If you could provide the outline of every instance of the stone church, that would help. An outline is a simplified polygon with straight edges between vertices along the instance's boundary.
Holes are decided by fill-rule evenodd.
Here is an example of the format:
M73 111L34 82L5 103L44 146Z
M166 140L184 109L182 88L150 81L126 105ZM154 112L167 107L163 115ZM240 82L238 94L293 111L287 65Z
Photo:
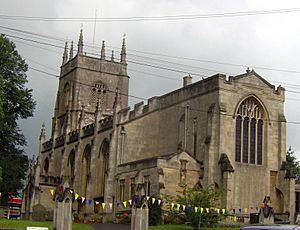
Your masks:
M41 131L38 157L29 170L24 191L23 213L26 218L31 218L35 206L40 205L50 212L54 206L51 190L61 183L67 180L79 198L73 204L73 213L102 216L105 221L113 220L120 207L115 204L130 199L142 187L146 195L160 197L165 194L173 196L186 185L190 187L196 186L221 188L225 191L220 202L220 207L229 210L233 208L250 208L259 206L265 196L270 196L275 212L289 212L292 219L294 214L294 181L286 165L286 122L284 112L285 89L280 86L276 87L268 82L252 70L240 75L227 77L221 73L193 83L191 76L183 77L183 87L163 95L150 98L146 104L142 102L135 104L133 109L128 107L128 93L129 79L127 68L125 39L123 39L120 57L117 61L113 53L107 58L103 41L100 58L88 56L84 53L83 35L81 30L78 43L77 53L73 55L73 42L69 50L67 44L64 51L54 111L51 136L46 138L44 126ZM113 205L101 208L101 202Z

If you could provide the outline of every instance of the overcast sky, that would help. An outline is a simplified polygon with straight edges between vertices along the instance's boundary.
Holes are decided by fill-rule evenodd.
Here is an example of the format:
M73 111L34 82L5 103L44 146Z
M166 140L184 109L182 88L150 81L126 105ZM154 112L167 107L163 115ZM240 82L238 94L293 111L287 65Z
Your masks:
M121 0L117 1L97 0L90 1L66 0L62 1L54 0L1 0L0 17L0 32L15 37L10 37L16 44L19 52L27 61L28 65L32 68L55 75L59 75L59 69L62 59L64 40L77 42L81 25L84 32L85 51L94 55L100 53L100 45L103 39L106 43L106 56L109 57L112 49L116 50L114 56L118 57L123 35L126 34L126 43L128 58L128 70L130 77L130 94L136 96L144 98L161 95L182 86L181 78L190 72L194 81L202 79L200 75L208 76L218 73L233 75L244 73L248 66L276 86L280 84L286 88L285 114L288 122L300 121L300 30L299 26L300 16L300 0L281 1L267 0L230 0L189 0L176 1L166 0ZM29 156L38 154L38 138L42 122L46 124L47 133L49 137L55 97L58 83L55 77L30 69L28 73L28 87L32 88L37 105L34 117L20 122L20 126L27 139L28 145L25 150ZM109 18L148 17L179 15L206 15L227 13L277 10L294 8L290 12L282 13L245 15L236 17L212 17L174 20L111 21L89 21L83 20L61 21L45 20L45 18L94 18L97 9L97 18ZM287 147L291 145L300 159L299 124L287 123ZM59 40L46 40L36 36L15 31L7 28L18 29L57 38ZM145 66L132 62L145 63L170 69L182 70L182 73ZM141 101L130 97L130 105ZM27 17L43 17L43 20L31 20ZM36 41L51 44L49 45L37 43ZM167 55L172 57L151 54L150 53ZM17 18L7 16L26 16Z

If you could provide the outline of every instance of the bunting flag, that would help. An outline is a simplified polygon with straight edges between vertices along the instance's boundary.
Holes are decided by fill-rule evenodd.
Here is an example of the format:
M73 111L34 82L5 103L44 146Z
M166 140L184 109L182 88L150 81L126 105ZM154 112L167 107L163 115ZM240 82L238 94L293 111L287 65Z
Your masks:
M75 200L77 200L79 196L80 195L76 193L75 196Z
M209 208L206 208L206 213L209 213Z
M89 199L88 202L88 206L90 206L92 204L92 200Z
M130 205L131 207L132 203L132 200L128 200L128 202Z
M158 205L162 204L161 203L161 200L159 198L158 200Z
M244 208L244 212L247 213L248 211L248 209L246 208Z
M2 194L0 191L0 196L1 198L1 194Z
M183 212L185 210L186 206L186 205L181 206L183 207Z
M177 204L177 208L175 209L179 210L180 206L180 204Z
M153 196L152 198L152 204L156 203L155 202L155 198Z
M127 205L127 202L125 201L123 203L125 209Z
M240 207L239 210L240 214L242 211L242 209Z
M82 201L83 204L85 200L85 197L81 197Z
M198 207L193 208L195 209L195 213L196 212L198 211Z
M174 203L171 203L171 207L173 210L174 206Z
M73 194L73 190L70 190L70 193Z
M222 211L223 214L225 214L226 209L223 208Z
M204 210L205 209L201 207L200 210L201 215L202 214Z
M54 194L54 189L51 189L50 192L53 197Z
M105 209L106 204L105 203L101 203L102 207L102 209Z
M96 201L95 200L95 204L98 205L100 203Z
M219 210L217 207L216 211L219 215L220 210L220 208Z
M235 213L235 209L232 209L233 213L234 215Z
M237 217L235 215L233 218L234 223L235 222L237 221Z
M116 203L116 207L117 207L122 203L118 202Z
M112 203L109 203L109 208L112 209Z
M147 199L148 202L150 197L149 196L146 197Z

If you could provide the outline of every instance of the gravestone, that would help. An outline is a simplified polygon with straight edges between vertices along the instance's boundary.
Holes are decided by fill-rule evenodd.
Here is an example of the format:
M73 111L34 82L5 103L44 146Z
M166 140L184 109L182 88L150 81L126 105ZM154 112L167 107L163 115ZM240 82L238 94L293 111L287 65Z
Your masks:
M149 222L149 211L147 199L143 198L141 201L141 203L134 204L132 208L131 226L131 230L148 230Z
M69 184L67 181L62 185L64 186L58 186L56 189L54 196L55 204L54 211L53 228L56 230L72 230L72 203L75 199L74 192L69 188Z
M259 222L260 224L264 224L269 225L274 224L274 212L273 208L271 204L271 201L269 196L267 196L265 197L260 210L259 213Z
M46 219L46 213L47 213L46 209L43 205L39 204L38 204L34 206L33 205L32 220L37 221L45 221Z

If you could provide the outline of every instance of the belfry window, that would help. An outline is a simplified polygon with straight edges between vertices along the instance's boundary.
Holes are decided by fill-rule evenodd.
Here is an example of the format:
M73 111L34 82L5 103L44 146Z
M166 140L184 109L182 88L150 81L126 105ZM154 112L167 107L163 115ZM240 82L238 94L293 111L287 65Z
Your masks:
M236 125L235 132L236 130L235 149L235 161L245 163L255 164L262 165L263 145L263 111L262 107L256 99L251 97L243 101L239 107L236 114Z
M99 100L100 104L102 108L106 106L106 86L101 82L96 82L91 90L91 93L89 101L89 106L93 108L96 108L98 100Z

